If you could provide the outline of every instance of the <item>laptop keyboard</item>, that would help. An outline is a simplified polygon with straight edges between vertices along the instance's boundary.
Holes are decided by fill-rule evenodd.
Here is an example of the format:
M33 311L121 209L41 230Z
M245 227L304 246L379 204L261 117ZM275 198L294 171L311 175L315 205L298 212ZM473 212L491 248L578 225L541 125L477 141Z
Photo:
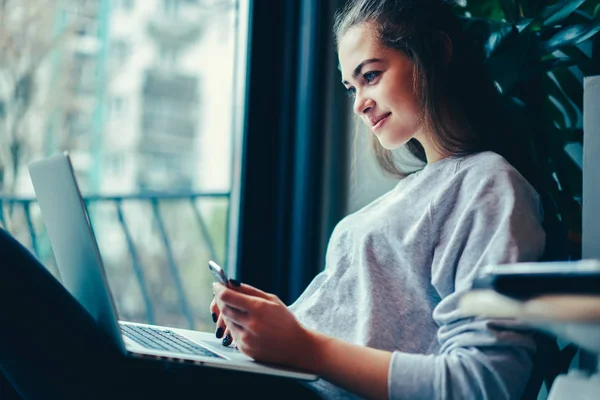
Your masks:
M120 324L121 332L127 337L133 340L144 347L151 349L187 354L219 358L223 358L222 357L195 343L181 335L169 330L164 330L148 327L133 325L128 325Z

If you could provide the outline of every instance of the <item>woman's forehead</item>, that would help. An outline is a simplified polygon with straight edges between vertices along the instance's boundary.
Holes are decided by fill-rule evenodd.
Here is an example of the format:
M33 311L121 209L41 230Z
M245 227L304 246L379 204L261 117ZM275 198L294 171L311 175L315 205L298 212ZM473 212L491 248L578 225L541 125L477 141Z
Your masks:
M338 59L343 78L350 78L354 70L363 60L373 58L379 58L384 50L376 36L375 32L369 27L364 24L350 28L340 39L338 46Z

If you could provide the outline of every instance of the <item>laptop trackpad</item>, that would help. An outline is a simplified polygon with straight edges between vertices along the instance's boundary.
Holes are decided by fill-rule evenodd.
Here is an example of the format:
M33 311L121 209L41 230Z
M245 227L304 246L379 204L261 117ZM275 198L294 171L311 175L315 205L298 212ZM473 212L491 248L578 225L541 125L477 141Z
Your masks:
M218 353L227 357L233 360L240 360L253 361L253 359L244 354L240 351L231 346L227 347L222 345L220 342L216 342L204 340L202 340L202 344L208 347L209 349L214 350Z
M227 347L222 345L222 339L217 339L214 334L206 332L188 330L179 328L169 328L172 330L192 340L197 342L223 356L232 360L241 361L249 361L254 362L254 360L231 346Z

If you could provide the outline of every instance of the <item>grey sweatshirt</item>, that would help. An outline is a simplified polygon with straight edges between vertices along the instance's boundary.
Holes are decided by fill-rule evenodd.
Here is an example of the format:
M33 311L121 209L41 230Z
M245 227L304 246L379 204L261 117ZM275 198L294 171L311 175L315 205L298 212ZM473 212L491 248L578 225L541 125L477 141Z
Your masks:
M388 374L389 398L397 399L519 399L527 383L531 370L535 344L528 332L508 322L460 317L457 308L458 298L470 287L477 269L484 265L538 260L544 250L545 234L541 226L543 215L537 193L523 177L499 155L489 151L464 157L443 159L401 180L395 188L362 209L344 218L332 233L327 251L325 268L290 308L303 325L352 343L394 352ZM321 379L313 384L328 398L354 398L351 394Z

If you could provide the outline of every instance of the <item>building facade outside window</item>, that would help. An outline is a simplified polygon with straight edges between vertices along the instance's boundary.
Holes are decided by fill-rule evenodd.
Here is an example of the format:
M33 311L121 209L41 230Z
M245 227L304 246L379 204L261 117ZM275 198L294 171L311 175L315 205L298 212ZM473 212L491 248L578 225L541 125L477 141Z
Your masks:
M17 78L24 70L19 65L34 65L26 105L14 104L12 91L0 89L0 148L18 147L21 151L0 153L0 223L36 254L59 277L36 203L26 167L29 161L69 150L84 197L90 198L87 205L121 319L208 330L214 324L206 311L212 298L211 277L206 263L211 257L226 266L231 245L227 237L236 221L228 217L233 206L230 194L238 176L233 176L234 146L240 138L233 117L239 104L234 94L243 77L236 76L240 61L236 52L245 46L245 34L238 29L249 18L247 0L190 1L166 0L81 0L29 1L9 0L0 4L0 13L7 24L4 30L24 43L18 61L7 56L11 49L0 47L0 72L11 70ZM9 127L19 124L19 138L11 138ZM52 37L50 51L43 52L39 49ZM39 20L26 19L30 15L39 15ZM36 7L45 11L35 14Z

